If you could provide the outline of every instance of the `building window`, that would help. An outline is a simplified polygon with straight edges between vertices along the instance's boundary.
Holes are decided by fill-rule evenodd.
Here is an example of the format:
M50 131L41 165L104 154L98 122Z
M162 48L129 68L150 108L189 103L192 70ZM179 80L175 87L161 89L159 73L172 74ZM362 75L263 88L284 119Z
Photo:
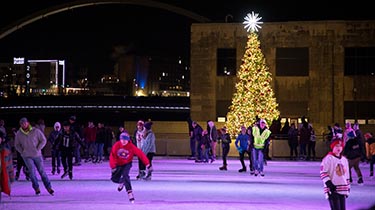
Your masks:
M236 75L236 49L230 48L220 48L222 49L217 49L217 76L225 76Z
M309 48L277 48L276 51L276 76L308 76L309 74Z
M361 48L345 48L345 59L344 74L345 76L356 75L374 75L375 73L375 47L363 47Z
M361 119L375 119L375 112L373 111L373 107L375 107L375 102L373 101L345 101L344 104L344 118L347 119L356 119L354 120Z

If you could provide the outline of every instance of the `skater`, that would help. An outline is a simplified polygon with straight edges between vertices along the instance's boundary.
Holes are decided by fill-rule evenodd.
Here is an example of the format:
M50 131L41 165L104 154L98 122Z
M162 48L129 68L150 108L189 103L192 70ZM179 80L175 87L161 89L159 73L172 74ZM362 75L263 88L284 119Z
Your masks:
M61 159L64 170L64 172L60 179L62 179L69 175L69 179L72 180L73 178L73 158L75 150L78 144L85 148L85 146L83 142L79 136L77 132L75 132L71 131L71 127L68 121L64 121L63 124L63 129L62 131L55 142L53 146L53 148L61 153Z
M142 149L142 145L143 145L145 140L144 139L144 133L146 132L144 126L144 121L140 120L137 123L136 129L134 133L134 137L135 145L138 147L136 148ZM136 177L137 180L140 179L144 178L146 176L145 169L145 165L140 161L138 161L138 174Z
M214 160L213 157L210 153L211 147L211 143L207 129L202 132L201 145L203 157L203 163L208 163L210 158L211 162L211 164Z
M362 142L358 139L360 138L356 137L354 131L350 131L345 136L346 142L344 139L344 148L343 155L348 159L349 165L349 171L350 183L354 182L353 181L353 177L351 171L353 167L357 175L357 183L360 185L364 184L363 183L363 178L362 173L360 167L360 161L362 156L364 156L365 152L363 151L363 147Z
M156 153L155 136L154 132L153 132L151 127L153 123L154 122L146 122L144 125L145 129L144 138L144 142L142 146L142 150L144 154L146 154L147 157L149 161L150 166L152 166L152 161L155 154ZM150 170L148 172L144 178L146 180L150 180L152 175Z
M131 183L129 175L130 170L132 166L132 161L135 154L141 162L145 165L149 173L151 173L153 169L146 155L130 141L130 137L127 132L123 132L120 136L120 139L113 146L111 150L109 163L112 170L112 175L111 179L113 183L118 183L119 185L117 189L120 193L125 187L130 202L134 203L134 195L133 195Z
M230 136L227 132L226 126L220 129L221 136L220 134L219 137L221 139L223 155L223 166L220 167L219 170L227 170L227 156L230 150L230 145L232 141Z
M0 130L0 203L1 201L1 196L2 192L3 192L9 196L10 196L11 192L11 185L14 181L14 172L13 165L12 161L13 161L11 148L8 142L8 140L4 133Z
M329 202L330 206L332 210L346 210L346 199L349 195L350 188L349 177L349 164L347 158L341 155L344 145L344 141L338 138L334 139L330 145L331 151L323 159L321 163L320 170L320 176L324 184L324 191L326 198Z
M15 148L21 155L28 169L31 182L36 195L40 195L41 192L39 186L38 180L35 173L36 169L38 171L41 178L45 187L49 194L54 195L54 191L52 188L51 183L45 171L44 166L43 159L41 151L44 147L47 141L45 136L42 131L31 126L27 118L21 118L19 122L20 127L15 136Z
M52 167L52 171L50 172L54 175L57 171L57 174L60 174L60 172L61 158L60 151L52 148L51 151L52 163L51 161ZM51 145L54 145L58 138L61 132L61 126L60 122L55 122L54 126L54 130L50 133L47 140L49 141Z
M252 162L251 158L251 154L248 149L249 147L249 143L250 137L247 133L247 130L245 126L241 126L241 132L237 137L235 141L235 145L239 153L239 159L242 166L242 168L237 171L241 173L247 171L244 160L245 156L245 152L247 154L249 161L250 168L249 169L251 174L254 174L253 165L250 163Z
M22 172L23 172L27 181L30 181L29 173L25 163L20 153L16 150L16 161L17 159L16 167L16 171L15 180L18 181L22 170ZM13 134L14 138L17 132L17 130L16 128L12 128L12 129Z
M266 144L270 141L269 139L271 135L271 131L267 128L265 119L261 119L259 122L259 126L254 126L253 129L252 136L253 134L254 146L253 151L252 153L254 162L255 174L253 175L257 176L259 172L261 177L264 177L264 173L263 169L264 159L263 154L264 156L263 150Z
M216 148L218 137L218 132L215 125L213 121L212 122L211 120L207 122L207 128L208 136L211 146L210 144L211 155L212 153L211 163L216 160Z
M366 156L368 161L369 159L370 169L370 178L373 178L374 174L375 155L375 137L374 139L371 133L367 133L364 135L366 142L365 144L366 148Z

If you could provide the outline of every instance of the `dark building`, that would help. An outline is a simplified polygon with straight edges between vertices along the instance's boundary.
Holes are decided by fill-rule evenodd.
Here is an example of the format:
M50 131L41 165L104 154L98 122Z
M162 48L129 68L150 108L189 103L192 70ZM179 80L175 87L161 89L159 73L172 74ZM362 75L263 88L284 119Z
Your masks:
M319 133L328 125L337 122L343 125L344 121L353 121L358 120L363 128L375 128L375 113L373 109L375 105L375 21L310 21L308 22L284 22L264 23L259 33L262 50L273 77L272 84L281 114L282 119L297 119L303 116L307 116ZM235 71L241 65L247 41L247 32L240 23L204 23L192 25L191 30L191 119L205 121L225 117L234 91L236 79Z

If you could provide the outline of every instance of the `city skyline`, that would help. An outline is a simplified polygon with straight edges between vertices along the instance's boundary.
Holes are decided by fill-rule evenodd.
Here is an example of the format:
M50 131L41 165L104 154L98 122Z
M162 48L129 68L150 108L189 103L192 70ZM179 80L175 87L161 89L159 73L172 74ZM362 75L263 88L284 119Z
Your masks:
M198 21L165 10L144 6L125 4L112 4L108 5L100 5L74 9L47 17L30 24L0 40L0 61L3 62L14 57L28 57L34 59L63 59L73 64L72 68L78 70L86 67L90 73L95 79L104 74L113 73L113 65L115 61L113 57L116 47L121 46L124 54L128 52L149 56L156 55L162 55L176 58L180 57L189 63L190 45L190 25ZM305 12L306 8L296 9L294 3L286 1L276 3L271 1L254 1L250 3L243 3L246 1L234 1L229 4L219 4L209 1L201 2L202 1L153 1L161 2L188 10L209 19L213 22L242 22L246 14L252 11L259 12L264 22L289 21L364 19L374 19L373 15L365 4L359 2L355 5L322 6L319 1L310 6L311 12ZM20 5L10 4L3 7L7 11L0 16L0 29L19 19L32 14L37 11L71 1L39 1L35 3L26 2Z

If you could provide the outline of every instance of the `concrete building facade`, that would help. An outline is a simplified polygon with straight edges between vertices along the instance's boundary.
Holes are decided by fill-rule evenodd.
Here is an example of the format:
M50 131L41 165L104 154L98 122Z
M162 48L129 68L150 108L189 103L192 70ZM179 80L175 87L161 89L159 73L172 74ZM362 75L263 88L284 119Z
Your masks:
M312 22L286 22L264 23L259 33L262 51L273 77L272 84L282 118L295 119L305 115L321 134L327 126L337 122L343 125L345 121L359 120L362 125L361 129L374 130L375 84L375 21L314 21ZM227 75L220 75L218 68L221 49L232 49L234 53L236 70L240 67L245 50L248 34L241 23L201 23L191 25L191 118L198 121L215 120L219 117L225 117L235 89L236 77L234 73Z

